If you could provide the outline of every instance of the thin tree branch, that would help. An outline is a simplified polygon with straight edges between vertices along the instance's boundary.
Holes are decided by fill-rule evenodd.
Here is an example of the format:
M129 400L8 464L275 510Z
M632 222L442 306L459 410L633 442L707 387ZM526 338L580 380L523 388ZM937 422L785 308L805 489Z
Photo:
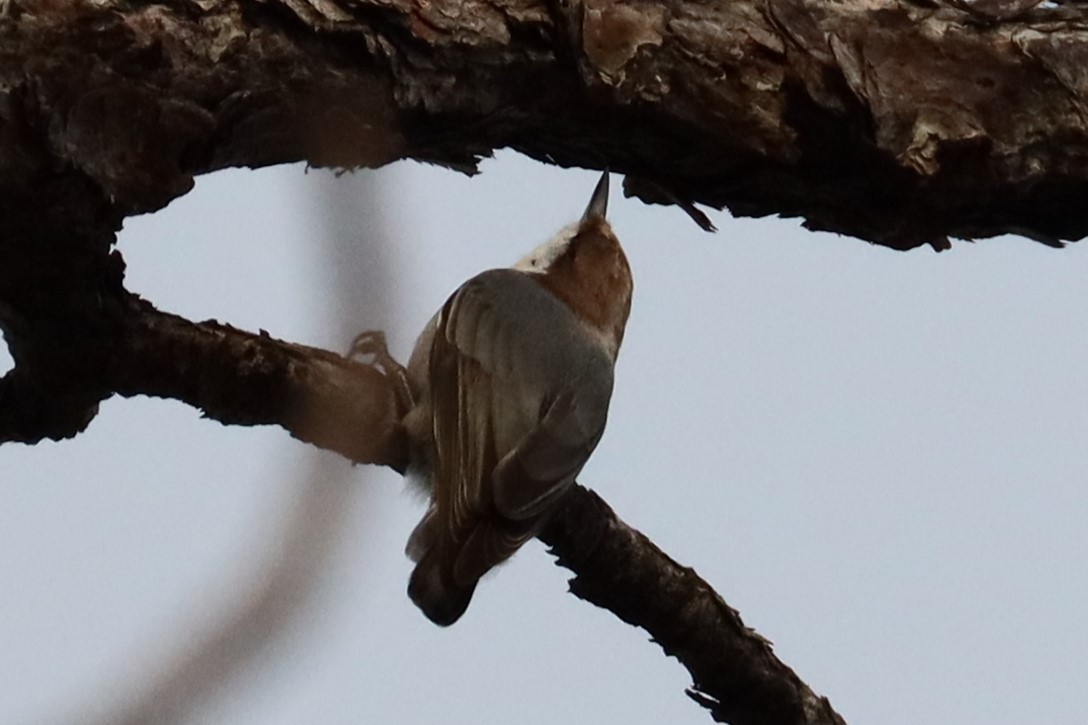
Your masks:
M158 311L134 297L120 325L125 329L118 345L103 341L110 349L103 380L84 380L89 389L175 398L201 409L210 417L232 425L279 424L297 438L339 452L355 461L404 468L405 444L393 388L380 371L323 350L279 341L264 334L255 335L214 322L195 323ZM794 673L774 656L767 641L743 625L738 615L695 572L677 565L644 536L622 522L600 498L578 486L541 536L559 557L559 563L575 572L570 589L575 595L611 611L626 622L645 628L666 651L687 666L694 680L692 696L721 722L791 724L842 723L825 699L817 697ZM5 413L16 418L20 409L10 409Z
M176 398L202 409L210 417L232 424L279 424L297 438L337 451L357 461L405 468L405 441L393 387L380 371L322 350L278 341L264 334L253 335L215 322L193 323L159 311L133 295L124 305L111 306L114 316L98 326L116 333L82 341L81 350L89 359L106 361L74 371L67 388ZM775 658L766 641L743 626L737 614L694 573L678 566L642 535L622 523L598 497L577 488L542 537L577 576L571 583L574 594L616 613L623 620L645 628L691 671L695 685L691 695L721 721L739 723L841 723L827 701L814 695L789 668ZM4 418L26 431L26 420L38 421L40 410L5 401ZM20 338L25 349L33 337ZM61 345L59 358L69 356Z
M716 721L744 725L844 725L826 698L816 695L794 672L774 655L770 642L743 624L738 612L729 606L715 590L691 569L677 564L641 533L620 520L599 495L576 485L539 538L551 547L558 564L576 572L569 589L577 597L608 610L627 623L645 629L668 655L675 657L690 671L694 684L687 694L709 710Z
M19 365L0 380L0 441L36 442L40 439L69 437L83 429L97 413L97 401L114 393L127 397L139 395L177 399L201 410L206 416L226 424L247 425L277 424L299 439L338 452L358 463L380 462L402 471L406 449L394 390L376 369L328 351L277 340L266 333L252 334L212 320L196 323L158 310L134 295L101 326L115 334L100 337L97 347L85 342L79 352L87 359L104 361L97 365L70 367L64 389L83 393L58 396L52 378L38 379L27 372L38 368ZM62 340L39 340L43 359L49 351L61 359L77 356L66 349Z
M114 387L122 395L144 394L178 399L202 409L208 416L232 425L279 424L297 438L338 452L358 462L379 463L403 470L405 446L392 386L378 370L325 351L275 340L264 334L255 335L213 322L194 324L134 299L125 323L124 345L114 347L107 381L91 387ZM816 696L772 651L768 641L743 625L738 614L694 572L677 564L640 533L628 526L596 495L578 486L541 536L559 558L559 563L575 572L570 591L579 597L611 611L624 621L647 630L669 655L676 656L693 676L692 698L710 710L716 720L740 725L842 723L826 699Z
M252 334L215 321L196 323L159 311L144 301L135 301L125 319L123 345L113 352L109 385L122 396L142 395L178 399L202 410L206 416L227 424L250 425L275 424L283 427L296 438L339 453L359 463L382 463L402 471L405 445L395 393L384 376L371 367L328 351L277 340L266 333Z

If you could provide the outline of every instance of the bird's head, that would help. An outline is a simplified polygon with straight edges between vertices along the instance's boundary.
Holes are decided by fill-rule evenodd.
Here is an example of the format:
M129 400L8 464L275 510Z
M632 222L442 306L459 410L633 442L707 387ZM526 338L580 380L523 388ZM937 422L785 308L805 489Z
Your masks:
M630 307L633 285L629 266L621 245L606 218L609 189L609 175L607 170L602 176L581 219L563 229L556 235L521 259L513 268L537 276L539 283L565 302L588 327L598 335L614 360L621 343Z

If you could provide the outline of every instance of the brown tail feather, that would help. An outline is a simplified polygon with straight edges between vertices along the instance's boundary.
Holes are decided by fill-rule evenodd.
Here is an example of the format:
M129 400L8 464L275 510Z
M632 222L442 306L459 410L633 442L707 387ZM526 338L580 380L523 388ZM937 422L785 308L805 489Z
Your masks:
M422 557L416 566L409 581L408 592L410 598L432 622L441 626L449 626L458 620L468 607L476 587L477 580L465 587L459 587L448 577L443 575L443 570L437 548L433 548Z

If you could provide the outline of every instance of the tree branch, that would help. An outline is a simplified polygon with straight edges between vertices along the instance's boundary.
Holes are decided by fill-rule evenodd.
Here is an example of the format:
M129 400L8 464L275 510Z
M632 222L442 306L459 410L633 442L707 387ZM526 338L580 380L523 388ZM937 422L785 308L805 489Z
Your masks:
M206 415L229 425L279 424L298 439L341 453L357 462L382 464L404 471L407 448L393 386L381 371L326 351L276 340L264 333L254 335L213 321L194 323L160 311L133 295L99 326L117 333L97 338L99 347L81 346L81 354L104 363L75 369L67 383L70 389L175 398L201 409ZM721 723L807 725L842 722L826 700L815 695L794 672L775 657L767 641L743 625L739 616L694 571L679 566L643 535L622 522L599 497L577 486L540 537L575 575L570 590L579 597L611 611L627 623L645 628L669 655L675 656L690 670L695 684L690 694ZM43 418L36 402L0 398L0 419L9 425L0 431L29 430ZM20 368L16 368L0 384L20 380ZM58 437L65 429L57 427L44 435ZM41 399L51 403L48 388L41 390ZM46 349L65 351L46 342ZM51 422L63 426L66 416Z
M715 721L744 725L844 725L826 698L817 696L792 670L774 656L770 642L742 623L740 615L691 569L677 564L641 533L622 522L602 499L591 491L576 485L539 538L550 546L559 563L577 574L569 583L573 595L612 612L622 620L647 631L668 655L676 657L691 673L694 685L687 694L710 711Z
M339 453L358 463L382 463L403 472L407 450L394 391L385 377L374 368L327 351L277 340L262 331L256 335L213 321L195 323L158 311L145 301L135 299L125 323L124 345L113 354L109 386L122 396L144 395L177 399L202 410L206 416L226 424L245 425L277 424L298 439Z
M379 370L322 350L275 340L265 333L252 334L212 321L194 323L159 311L133 295L111 326L122 330L115 339L100 337L102 349L83 353L108 360L108 364L83 369L71 387L177 399L201 409L207 416L229 425L279 424L298 439L341 453L357 462L387 465L404 471L406 446L393 386ZM643 535L622 522L596 494L576 486L541 536L558 557L558 563L574 571L570 591L580 598L611 611L625 622L646 629L669 655L677 657L691 672L694 682L692 698L709 709L717 721L746 725L806 725L843 723L826 700L815 695L792 670L774 656L768 641L743 625L738 614L692 570L679 566ZM24 431L42 416L39 408L1 401L3 416ZM7 377L17 378L18 368Z
M256 335L213 321L196 323L159 311L133 294L98 325L113 332L97 338L97 344L86 342L73 353L51 336L23 342L23 348L34 348L46 371L62 368L67 372L63 388L74 392L58 397L56 377L35 378L36 366L19 365L0 381L0 440L33 443L44 438L63 439L81 431L96 414L98 401L115 393L127 397L139 395L177 399L203 411L206 416L226 424L249 425L278 424L296 438L339 453L359 463L380 463L403 471L407 451L395 394L385 377L375 369L325 350L279 341L262 332ZM97 364L69 364L71 358L93 361Z
M442 0L423 5L409 0L176 0L157 4L13 0L0 24L2 116L0 179L26 181L41 169L66 164L91 180L124 214L156 209L190 188L193 174L235 165L256 166L294 160L335 167L376 166L407 156L472 171L480 157L505 146L557 164L616 169L628 176L627 191L648 200L727 207L735 214L802 216L812 228L832 230L900 249L1014 231L1053 245L1088 233L1088 217L1081 202L1088 191L1088 84L1083 5L1012 0L967 3L933 0L824 3L817 0L746 0L728 3L586 0Z

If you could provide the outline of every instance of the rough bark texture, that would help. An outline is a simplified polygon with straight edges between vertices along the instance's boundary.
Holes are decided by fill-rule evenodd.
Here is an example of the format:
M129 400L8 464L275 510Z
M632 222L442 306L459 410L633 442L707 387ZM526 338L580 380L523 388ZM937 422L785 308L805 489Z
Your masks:
M959 2L863 0L831 4L809 0L754 0L727 3L594 0L171 0L161 3L13 0L0 24L1 180L10 184L63 170L92 183L122 214L156 209L190 188L193 174L236 164L254 166L301 159L323 166L376 166L407 155L471 170L479 156L505 145L558 164L613 168L630 176L628 190L657 201L694 201L746 215L799 215L811 225L899 248L1014 231L1051 243L1085 236L1088 220L1079 202L1088 190L1088 57L1083 6L1018 0Z
M806 223L900 249L1014 231L1053 245L1088 233L1088 49L1082 5L1034 0L847 0L836 4L808 0L162 0L8 0L0 3L0 325L16 365L0 382L0 442L70 437L84 428L109 395L156 395L182 399L225 423L282 425L294 435L362 461L402 467L404 448L395 393L378 370L326 353L209 322L194 324L163 313L123 289L124 263L112 246L124 216L156 210L191 188L195 174L231 166L259 166L297 160L333 167L377 166L405 156L473 171L479 158L504 145L556 164L611 168L626 175L626 190L648 201L728 207L734 214L804 216ZM577 575L574 592L645 628L691 669L700 701L731 722L837 722L837 718L706 585L619 521L597 498L579 492L547 531L547 540Z
M769 641L744 625L739 614L691 569L677 564L645 536L618 519L610 507L594 493L577 485L539 538L550 546L559 563L576 573L569 586L575 596L609 610L629 624L644 628L668 655L676 657L689 670L694 682L688 696L708 709L716 721L744 725L842 725L843 719L833 710L828 700L815 694L790 668L775 657Z
M178 399L202 410L205 415L226 424L253 425L278 424L298 439L338 452L357 462L378 462L402 471L407 450L395 393L379 370L328 351L275 340L265 333L251 334L214 321L195 323L159 311L133 294L98 306L98 316L89 321L75 320L87 333L73 342L61 326L45 340L31 336L28 343L16 334L8 334L17 367L0 380L0 442L34 443L45 438L60 439L77 434L94 418L99 401L114 394L126 396L142 395Z

